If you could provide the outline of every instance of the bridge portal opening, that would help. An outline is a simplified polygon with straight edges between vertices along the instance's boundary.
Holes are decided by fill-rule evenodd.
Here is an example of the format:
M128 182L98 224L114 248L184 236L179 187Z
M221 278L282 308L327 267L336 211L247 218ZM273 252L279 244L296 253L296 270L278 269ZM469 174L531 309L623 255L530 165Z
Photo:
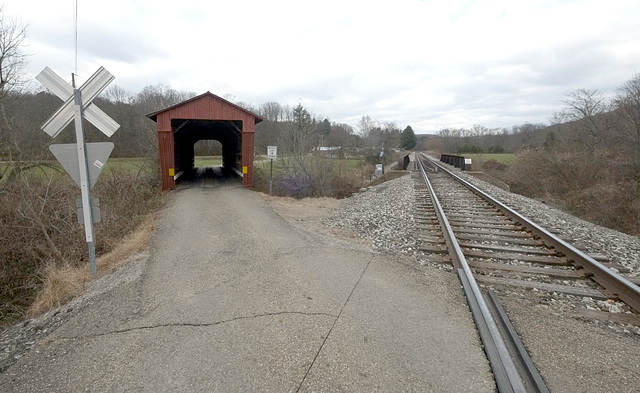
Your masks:
M219 141L215 140L201 140L194 143L195 167L222 166L222 145Z
M240 157L241 159L241 149L242 121L193 120L173 119L171 123L174 130L175 156L175 166L176 170L175 181L179 182L182 180L191 181L195 178L217 176L242 178ZM222 160L219 165L196 166L196 152L214 146L218 148ZM216 171L207 170L208 166Z

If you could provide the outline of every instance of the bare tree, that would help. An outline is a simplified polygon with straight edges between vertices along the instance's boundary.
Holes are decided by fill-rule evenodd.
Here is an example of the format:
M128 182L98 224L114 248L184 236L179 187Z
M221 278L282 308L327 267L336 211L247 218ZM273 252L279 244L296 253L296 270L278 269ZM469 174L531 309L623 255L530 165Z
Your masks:
M366 115L367 116L362 116L361 120L358 123L357 127L359 135L364 139L368 138L372 130L377 126L376 121L372 120L370 116Z
M0 5L0 100L5 98L9 93L14 92L20 89L24 81L24 71L27 64L27 56L24 50L26 46L25 41L27 37L28 26L18 23L16 20L6 17L3 9Z
M330 131L325 140L325 145L330 146L352 147L354 143L353 141L356 137L353 133L351 126L344 124L332 123Z
M283 108L279 103L275 102L268 102L264 104L260 107L259 114L264 117L268 121L277 122L282 119L283 113Z
M315 144L315 140L313 136L317 128L317 123L311 114L300 104L292 110L285 133L281 139L281 144L288 152L292 153L296 161L302 162L306 156L310 153Z
M154 152L157 151L156 126L153 122L146 118L144 115L170 107L197 95L192 92L178 91L164 84L145 86L142 91L133 98L133 105L135 106L137 114L136 118L138 123L133 126L140 133L144 135L147 139L144 145L149 147L150 151Z
M335 165L330 161L311 154L318 140L318 128L319 123L314 116L299 104L291 110L291 116L287 118L279 144L284 147L284 151L292 154L282 160L284 175L280 181L287 194L299 197L306 196L322 196L329 195L335 177L334 173Z
M13 121L7 114L6 105L12 94L20 91L24 81L24 71L27 62L26 55L24 51L27 34L27 27L6 16L2 7L0 5L0 115L2 119L0 126L0 160L9 163L0 175L0 179L5 179L14 172L13 162L16 155L21 157L20 145L16 139L16 134L13 129Z
M142 91L138 93L134 101L136 104L140 105L145 112L149 113L166 108L179 103L183 101L196 96L196 94L192 92L178 91L164 84L162 84L145 86Z
M112 85L106 90L104 95L106 99L110 101L115 104L128 104L132 102L134 97L127 91L123 88L117 85Z
M611 109L610 103L596 90L579 89L571 92L562 102L565 108L554 116L554 122L564 122L569 124L574 135L575 142L582 143L592 152L597 148L602 146L613 126L612 118L606 115Z
M620 140L620 146L632 163L632 170L638 192L640 192L640 75L636 74L633 78L621 86L614 101L614 105L622 120L617 128L618 133Z

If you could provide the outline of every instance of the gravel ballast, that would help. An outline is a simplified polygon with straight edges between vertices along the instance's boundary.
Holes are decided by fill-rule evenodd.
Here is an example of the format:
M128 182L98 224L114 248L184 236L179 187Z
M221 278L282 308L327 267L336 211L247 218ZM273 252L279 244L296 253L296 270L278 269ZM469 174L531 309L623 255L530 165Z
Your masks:
M343 200L337 210L322 222L328 226L351 230L363 239L371 241L374 248L382 252L400 253L410 255L417 255L417 239L414 235L415 219L414 214L415 198L413 192L413 180L407 175L369 188L365 191Z
M349 229L356 232L360 237L371 241L376 249L382 252L398 252L410 255L418 255L417 248L418 240L414 233L415 221L414 213L415 200L413 179L408 175L376 186L367 188L362 192L344 200L331 216L322 221L330 227ZM456 172L459 176L479 187L510 207L535 221L548 230L561 233L565 237L571 238L574 244L584 248L588 253L605 255L613 262L620 263L632 271L626 276L635 277L640 276L640 238L629 235L590 223L549 206L545 203L508 192L462 172Z

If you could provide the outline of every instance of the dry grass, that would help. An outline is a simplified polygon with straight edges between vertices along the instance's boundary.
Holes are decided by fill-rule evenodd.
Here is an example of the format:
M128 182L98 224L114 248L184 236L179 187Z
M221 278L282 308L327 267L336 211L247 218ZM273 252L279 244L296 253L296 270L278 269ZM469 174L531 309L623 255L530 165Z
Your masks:
M29 316L36 316L50 310L61 306L82 293L85 284L90 278L88 268L79 268L68 264L60 265L51 264L46 269L44 281L44 288L28 312Z
M147 216L132 234L126 237L124 241L116 246L111 252L101 257L97 258L96 264L98 269L98 274L101 275L107 274L128 261L133 257L145 251L148 248L155 225L157 216L155 213Z
M156 221L156 214L149 214L134 232L128 236L108 254L97 258L96 263L99 274L95 277L90 276L88 263L82 266L75 266L68 264L59 265L51 264L46 269L44 281L44 287L29 310L28 315L32 317L36 316L63 305L72 299L82 294L88 282L111 272L130 261L135 260L137 256L145 252L149 245Z

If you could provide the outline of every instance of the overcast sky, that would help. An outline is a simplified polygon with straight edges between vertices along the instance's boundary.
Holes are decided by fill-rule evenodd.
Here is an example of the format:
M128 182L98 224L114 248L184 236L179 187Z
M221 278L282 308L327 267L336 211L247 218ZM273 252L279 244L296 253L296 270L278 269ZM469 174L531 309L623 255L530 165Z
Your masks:
M163 84L177 90L232 96L234 100L258 105L271 101L294 106L300 103L313 113L354 127L364 114L381 121L395 121L401 129L410 124L417 133L434 133L445 127L470 127L476 123L492 128L532 122L548 123L550 116L561 107L560 99L576 88L596 89L609 94L640 71L640 0L576 0L572 1L516 0L491 1L419 0L225 0L78 0L78 74L81 82L102 66L116 76L114 83L135 95L146 86ZM74 0L4 0L4 14L29 25L29 75L33 78L47 65L68 81L75 70L74 39Z

